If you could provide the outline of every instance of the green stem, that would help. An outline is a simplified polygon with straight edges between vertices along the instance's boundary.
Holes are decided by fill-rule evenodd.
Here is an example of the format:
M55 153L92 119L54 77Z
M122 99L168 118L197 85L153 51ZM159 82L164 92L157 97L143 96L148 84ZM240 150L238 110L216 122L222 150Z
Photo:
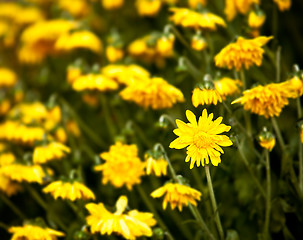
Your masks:
M170 116L166 114L162 114L159 119L159 122L163 122L165 119L173 125L171 126L177 127L176 123L175 122Z
M141 185L136 185L138 191L141 197L145 203L146 205L149 209L154 215L157 221L161 228L168 232L169 233L170 237L171 235L168 231L168 229L167 227L157 212L154 206L151 202L147 196L145 192L142 188Z
M152 144L146 137L144 133L139 126L132 121L130 122L137 134L140 138L142 142L147 146L145 147L152 148Z
M264 233L264 237L267 239L269 239L269 224L270 220L271 202L271 179L270 166L270 162L269 151L267 150L265 150L266 158L266 180L267 184L266 193L266 210L265 214Z
M0 197L3 202L18 216L23 220L27 218L26 217L12 201L4 195L2 194L0 194Z
M302 197L303 195L303 145L300 139L300 134L299 137L299 148L298 152L299 160L299 189L301 193ZM298 119L301 119L302 117L302 108L300 100L300 98L297 98L297 105Z
M75 202L73 202L69 200L67 200L67 202L68 204L75 213L79 219L85 222L85 217L83 213L74 203Z
M210 172L209 167L209 165L205 165L205 172L206 174L208 187L213 210L215 215L215 220L219 234L221 240L224 240L224 234L220 218L218 210L217 205L213 188Z
M257 178L254 173L251 167L250 166L248 161L244 153L243 152L242 147L240 146L238 146L238 149L242 160L250 174L257 187L264 198L266 198L266 195L264 190L262 186Z
M286 146L281 133L280 129L276 120L275 117L272 117L271 120L272 124L277 136L278 141L281 147L283 154L286 148Z
M106 123L107 126L111 137L113 141L114 141L116 134L116 130L112 121L110 113L108 106L108 103L105 95L103 94L101 94L101 103L104 114L105 119Z
M278 48L276 52L276 82L278 83L280 82L281 68L281 48L279 45Z
M9 227L9 226L1 222L0 223L0 228L4 229L4 230L8 231Z
M202 78L202 76L200 72L192 63L187 57L182 57L189 71L194 78L198 83L201 82Z

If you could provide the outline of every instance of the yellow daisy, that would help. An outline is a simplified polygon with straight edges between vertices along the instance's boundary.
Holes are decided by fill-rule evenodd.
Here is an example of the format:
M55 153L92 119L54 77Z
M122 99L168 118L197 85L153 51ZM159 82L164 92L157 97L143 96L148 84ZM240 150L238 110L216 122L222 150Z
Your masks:
M160 11L162 3L161 0L136 0L136 7L139 15L142 16L146 16L151 17L157 15L158 12Z
M59 198L66 199L73 201L78 200L76 199L89 200L90 199L95 200L95 196L93 192L83 184L75 181L71 183L69 182L56 181L51 183L47 186L43 188L43 192L46 193L50 193L55 199Z
M156 159L151 156L147 154L145 157L146 158L145 162L146 174L149 175L153 173L155 176L160 177L161 175L166 176L167 174L167 168L168 164L166 160L163 158Z
M13 163L13 161L14 163L16 159L15 155L9 152L7 153L1 153L0 156L0 167L3 166L9 165Z
M231 78L224 77L220 79L214 81L214 84L215 88L217 91L221 96L224 101L228 95L229 96L240 92L239 86L242 86L242 82L238 80L231 79Z
M117 9L122 7L124 3L124 0L101 0L102 5L104 9L108 10L112 10Z
M222 102L222 98L218 91L216 89L206 88L201 89L198 87L193 90L192 98L192 102L193 106L198 107L198 105L205 105L212 104L217 105L217 102Z
M193 28L197 30L199 29L208 30L217 30L217 26L226 27L225 21L220 17L216 15L209 12L204 12L200 13L186 8L171 8L170 11L174 13L173 14L170 18L171 21L177 25L180 25L186 28Z
M133 144L131 145L122 144L121 142L118 142L114 145L110 146L109 152L100 153L100 157L105 160L105 163L97 166L95 166L95 171L102 171L102 183L106 185L109 181L114 187L119 188L125 185L130 190L132 189L133 185L141 183L141 178L144 174L144 170L145 164L139 159L137 146Z
M158 198L164 195L165 195L162 206L164 210L167 208L167 204L170 203L172 211L176 207L178 207L179 211L182 211L183 207L184 206L188 206L189 203L195 206L197 206L197 202L195 201L200 201L201 193L198 191L188 186L179 184L177 183L168 183L163 186L157 189L150 194L154 198Z
M110 45L106 47L106 54L107 60L111 63L116 62L120 60L124 57L124 53L123 49L119 47L115 47Z
M197 50L195 51L200 51L204 50L208 46L206 40L202 37L198 35L195 35L191 40L191 45L192 49Z
M5 68L0 68L0 88L5 87L11 87L15 85L17 81L17 77L15 73L9 69Z
M252 8L253 4L260 4L260 0L225 0L225 7L224 12L227 17L228 22L229 21L233 20L237 13L241 13L242 15L246 15L249 11Z
M289 97L293 98L297 98L303 95L303 80L302 76L300 79L298 76L294 76L294 77L282 83L282 84L289 92L291 96Z
M249 27L257 29L261 27L264 23L266 19L265 13L264 15L262 12L259 12L251 11L248 17L248 23Z
M11 240L57 240L57 237L62 237L66 235L62 232L57 231L49 228L43 228L39 226L31 225L25 225L21 227L9 227L8 231L13 234Z
M173 50L175 38L174 35L170 34L171 35L165 36L165 35L157 39L156 46L156 50L159 55L165 57L169 57L173 55Z
M116 203L116 211L113 213L108 211L105 207L103 203L96 204L92 203L86 204L85 208L86 207L90 214L90 215L86 217L87 224L89 225L92 233L100 232L101 235L109 235L116 234L120 235L126 239L135 239L138 237L144 236L151 237L152 235L152 231L151 227L157 224L153 217L153 214L145 212L140 212L136 210L129 211L128 213L124 213L126 208L128 204L128 200L126 196L120 196Z
M49 162L49 161L63 158L68 153L70 153L70 148L60 143L56 142L52 142L48 144L47 145L35 147L33 155L33 162L36 164L41 164Z
M105 91L109 91L116 90L119 86L115 81L101 74L94 74L90 73L92 74L83 75L79 77L73 82L72 86L74 90L78 91L91 90L95 90L103 92Z
M266 37L262 36L252 39L246 39L242 37L238 37L237 41L235 43L231 43L222 49L215 57L215 65L219 67L226 67L229 69L235 68L238 72L243 66L247 69L254 64L261 66L264 51L262 48L266 43L274 37Z
M278 7L280 11L285 11L290 9L292 1L290 0L273 0L274 2Z
M178 128L173 131L179 137L170 143L170 148L181 149L187 147L187 156L185 160L187 162L191 160L190 169L192 169L196 163L198 167L202 164L202 166L209 163L209 158L214 166L218 166L221 161L220 155L224 153L220 146L231 146L232 142L227 135L217 135L223 132L228 132L231 128L231 127L221 123L223 118L221 116L214 121L212 121L213 117L212 113L208 116L206 108L204 109L201 117L200 115L198 123L196 117L191 111L187 110L186 115L190 123L185 123L180 120L175 120Z
M155 110L158 109L170 108L178 102L184 102L184 97L181 91L168 83L168 82L161 78L152 78L144 81L138 82L134 84L130 85L120 92L120 96L125 100L134 102L140 106L146 108L150 107Z
M292 96L292 92L289 92L287 88L285 88L284 83L273 83L263 86L260 85L247 90L243 92L243 96L233 101L232 104L237 103L244 105L244 110L263 116L266 118L277 116L279 116L281 112L283 107L289 103L288 98Z
M272 151L272 150L276 143L275 137L271 134L272 135L259 135L258 140L259 143L261 147L268 150L268 151Z

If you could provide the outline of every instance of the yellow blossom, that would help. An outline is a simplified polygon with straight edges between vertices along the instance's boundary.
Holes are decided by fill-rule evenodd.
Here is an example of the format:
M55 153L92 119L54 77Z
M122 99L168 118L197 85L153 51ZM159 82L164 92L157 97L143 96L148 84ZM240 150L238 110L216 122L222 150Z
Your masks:
M43 228L39 226L31 225L25 225L21 227L9 227L8 231L13 234L11 240L57 240L57 237L62 237L66 235L62 232L57 231L49 228Z
M198 107L198 105L205 105L212 104L217 105L217 102L222 102L222 98L218 91L216 89L206 88L201 89L197 87L197 88L194 89L192 96L192 102L193 106Z
M106 56L109 62L111 63L116 62L120 60L124 57L124 52L122 48L120 48L112 46L107 46L106 49Z
M18 16L19 11L21 10L21 6L18 4L14 2L3 2L1 3L0 4L0 18L8 19L12 20L14 19L17 14Z
M117 89L119 85L113 80L101 74L86 74L88 75L83 75L78 78L74 81L72 85L73 89L77 91L92 90L97 90L102 92L105 91L110 91L115 90Z
M11 87L15 85L17 81L17 77L15 73L9 69L5 68L0 68L0 88L5 87Z
M236 80L226 77L224 77L220 79L214 81L214 84L215 88L222 98L224 101L226 98L226 96L229 96L240 92L239 86L242 86L242 82L240 80Z
M67 70L67 82L71 84L78 78L82 75L82 71L79 67L75 66L69 66Z
M204 50L207 46L207 41L206 43L205 39L200 36L195 35L191 40L191 45L192 49L197 50L195 51L200 51Z
M274 37L266 37L263 36L252 39L246 39L240 36L235 43L231 43L222 49L215 57L215 62L216 66L221 67L226 67L229 69L235 68L238 72L243 66L247 69L254 64L258 66L262 65L262 60L264 51L262 48L266 43Z
M184 97L181 91L161 78L152 78L145 81L138 82L135 84L130 85L120 92L121 97L125 100L134 102L139 105L145 108L151 107L152 109L156 109L171 108L175 103L184 101Z
M227 17L227 20L230 21L234 19L238 12L242 14L242 15L246 15L254 4L260 4L260 0L225 0L225 7L224 11Z
M1 174L0 175L0 191L6 194L6 195L10 197L10 196L14 195L22 190L22 188L20 184L16 183L15 182L11 180L7 177Z
M122 7L124 3L124 0L101 0L103 8L105 8L107 10L112 10L117 9Z
M285 11L290 9L292 1L290 0L273 0L274 2L278 7L280 11Z
M140 212L136 210L129 211L128 213L124 213L128 203L128 200L126 196L120 196L116 203L116 211L113 213L108 211L105 207L103 203L96 204L92 203L86 204L85 208L86 207L90 214L90 215L86 217L87 224L89 225L92 233L100 232L101 235L108 235L117 234L121 236L126 239L135 239L142 236L146 236L148 237L152 236L152 231L151 227L157 224L153 217L153 214L145 212Z
M58 127L55 133L55 136L56 140L62 143L66 143L67 139L67 135L66 132L63 127L59 127L59 129Z
M24 182L22 181L33 183L31 182L36 182L42 185L43 181L43 180L46 176L45 172L44 171L40 165L33 165L31 166L23 165L15 163L16 164L5 165L7 166L2 166L0 169L0 175L2 175L12 180L19 182Z
M162 3L161 0L136 0L136 7L139 15L142 16L146 16L151 17L157 15L161 8Z
M102 52L102 43L100 39L93 33L89 31L83 30L84 31L79 31L71 33L61 35L57 40L55 44L55 49L59 51L71 51L75 49L87 49L99 54Z
M167 207L167 204L170 203L172 211L176 207L178 207L179 211L182 211L183 207L184 206L188 206L189 203L195 206L197 206L197 202L195 201L200 201L201 193L198 191L188 186L179 184L177 183L168 183L163 186L157 189L150 194L154 198L158 198L164 195L165 195L163 202L163 206L162 204L164 211Z
M291 96L289 97L293 98L297 98L303 95L303 79L301 76L301 80L298 76L294 76L294 77L282 83L283 86L287 89Z
M68 199L72 201L74 201L78 199L87 200L91 199L94 200L95 196L93 192L83 184L75 181L71 183L69 182L56 181L51 183L47 186L43 188L43 192L45 193L49 193L56 199L60 197L60 198L64 199Z
M167 168L168 164L166 160L163 158L155 159L151 156L147 156L146 161L145 159L146 169L146 174L149 175L153 173L155 176L160 177L162 174L163 176L167 175Z
M21 8L18 14L17 13L14 20L17 24L22 25L28 25L41 21L45 19L43 12L38 8L34 7Z
M52 142L48 144L47 145L35 147L33 155L33 162L36 164L41 164L46 163L52 160L57 160L63 158L68 153L70 153L70 148L60 143L56 142Z
M254 11L251 11L248 17L248 23L249 27L257 29L261 27L264 24L266 17L263 13L258 13Z
M200 13L186 8L171 8L170 11L174 13L173 14L170 18L171 21L177 25L180 25L184 27L193 28L197 30L199 29L208 30L217 30L218 25L219 26L226 27L224 20L220 17L216 15L209 12L204 12Z
M260 134L258 141L261 147L268 150L268 151L272 151L272 150L276 143L275 137L274 136L268 137L261 135Z
M71 3L70 0L59 0L58 3L58 4L60 8L65 10L71 14L73 16L77 17L81 17L85 16L89 14L90 10L89 6L85 0L73 0L71 5Z
M188 0L188 4L190 8L196 9L198 6L198 4L202 4L200 5L205 6L207 1L208 0Z
M174 35L170 34L169 36L163 36L158 39L156 43L156 50L161 56L168 57L173 55L173 48L175 39Z
M110 146L109 152L100 153L100 157L105 160L105 163L97 166L95 166L95 171L102 171L102 183L106 185L109 181L114 187L121 188L124 184L130 190L132 189L133 185L141 183L141 178L144 174L144 163L139 159L137 146L133 144L131 145L122 144L121 142L118 142L114 145Z
M16 159L15 155L9 152L7 153L1 153L0 156L0 167L12 164Z
M231 127L221 123L223 118L221 116L214 121L212 121L213 117L212 113L208 116L206 108L204 109L197 123L196 117L191 111L187 110L186 115L190 123L185 123L180 120L175 120L178 128L173 131L179 137L170 143L170 148L181 149L187 147L187 156L185 160L187 162L191 160L190 169L192 169L196 163L198 167L202 164L202 166L209 163L209 158L214 166L218 166L221 161L220 155L224 153L220 146L226 147L232 145L232 143L228 136L224 135L217 135L223 132L228 132Z
M283 83L273 83L263 86L260 85L247 90L243 92L243 96L239 98L232 102L232 104L236 103L240 103L244 106L244 110L263 116L266 118L277 116L279 116L281 112L283 107L289 103L288 98L292 96L292 95L284 85Z
M6 115L9 111L11 107L11 104L9 100L5 99L1 101L0 102L0 116Z

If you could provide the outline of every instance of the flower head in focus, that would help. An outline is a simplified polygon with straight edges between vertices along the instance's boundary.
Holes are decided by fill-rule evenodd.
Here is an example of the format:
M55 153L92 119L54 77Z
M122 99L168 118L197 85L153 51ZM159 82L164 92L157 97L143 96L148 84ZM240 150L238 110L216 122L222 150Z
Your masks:
M132 189L133 185L141 183L141 178L144 174L144 168L145 166L138 156L138 150L137 146L133 144L131 145L122 144L121 142L118 142L114 145L110 146L109 152L100 153L100 157L105 160L105 163L94 167L95 171L102 171L102 183L106 185L109 181L114 187L119 188L125 185L130 190Z
M255 63L259 67L262 63L263 55L264 51L262 48L266 43L274 37L266 37L262 36L252 39L246 39L242 37L238 37L237 41L235 43L231 43L222 49L215 57L215 65L219 67L226 67L229 69L235 68L238 72L243 66L247 69Z
M301 78L297 76L295 76L290 79L286 81L282 82L282 84L288 91L291 96L289 97L293 98L297 98L303 95L303 79L302 75Z
M52 160L60 159L64 157L68 153L70 153L70 148L58 142L52 142L44 146L41 146L35 147L33 155L33 162L36 164L42 164L48 162Z
M147 153L146 153L144 157L145 158L146 172L147 175L153 174L158 177L167 175L167 170L168 162L162 157L164 156L157 156L156 152L152 151Z
M191 111L187 110L186 115L190 123L185 123L180 120L175 120L178 128L173 131L179 137L169 144L169 148L181 149L187 147L187 156L185 160L187 162L191 160L190 169L192 169L196 163L198 167L202 164L202 166L209 163L209 159L213 165L217 167L221 160L220 156L224 153L221 147L231 146L232 142L227 135L218 135L223 132L228 132L231 128L231 127L221 123L223 118L220 117L213 121L213 112L209 116L206 109L204 109L197 123L196 116Z
M224 77L220 79L214 81L214 86L218 93L219 93L223 100L225 100L227 96L233 95L237 93L240 93L240 91L239 87L242 86L242 82L240 80L236 80L226 77Z
M126 196L120 196L116 203L116 211L113 213L106 209L103 203L96 204L90 203L85 206L89 212L90 215L86 217L87 224L89 225L92 233L100 232L101 235L107 235L116 234L120 235L126 239L135 239L142 236L152 236L152 231L151 227L157 224L153 217L153 214L145 212L140 212L136 210L132 210L126 213L125 212L126 208L128 204L128 200Z
M222 98L218 91L215 89L209 88L205 88L201 89L198 87L196 87L193 91L192 98L192 102L193 106L198 107L198 105L205 105L212 104L217 105L218 102L222 102Z
M167 204L170 203L172 211L175 207L178 207L179 211L182 211L183 207L184 206L188 206L189 203L195 206L197 206L197 201L200 201L201 193L198 191L188 186L179 184L180 183L168 183L163 186L157 189L150 194L154 198L158 198L164 195L165 195L163 202L163 206L162 204L164 211L167 207Z

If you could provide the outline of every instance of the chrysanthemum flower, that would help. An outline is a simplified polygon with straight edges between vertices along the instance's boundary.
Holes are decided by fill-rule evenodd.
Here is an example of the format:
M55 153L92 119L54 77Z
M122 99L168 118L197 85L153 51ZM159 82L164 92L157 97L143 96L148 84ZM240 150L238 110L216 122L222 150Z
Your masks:
M57 240L57 237L62 237L66 235L62 232L57 231L49 228L43 228L39 226L31 225L25 225L21 227L9 227L8 231L13 234L11 240Z
M109 91L116 90L119 86L115 81L101 74L86 74L88 75L83 75L78 78L73 82L72 86L74 90L78 91L91 90L95 90L103 92L105 91Z
M232 21L239 11L242 15L246 15L251 8L253 4L260 4L260 0L225 0L225 7L224 11L228 21Z
M0 174L1 174L7 177L12 180L19 182L24 182L22 181L33 183L31 182L36 182L42 185L44 177L46 177L46 175L44 171L40 165L33 165L31 166L23 165L15 163L16 164L12 164L4 166L0 168Z
M243 85L242 84L242 82L238 80L231 79L231 78L224 77L220 79L214 81L214 84L215 88L222 98L224 101L226 98L226 96L229 96L240 92L239 86Z
M0 156L0 167L3 166L9 165L13 163L13 161L14 163L16 159L15 155L9 152L5 153L1 153Z
M303 95L303 81L302 77L301 80L298 76L294 76L294 77L282 83L282 84L289 92L291 96L289 97L293 98L297 98Z
M247 90L243 92L243 96L233 101L232 104L236 103L240 103L244 106L244 110L251 111L251 112L265 117L266 118L277 116L279 116L281 112L283 107L289 103L288 98L292 96L292 93L288 91L285 87L283 83L273 83L263 86L260 85Z
M191 45L192 49L196 50L197 51L201 51L203 50L208 46L206 41L203 37L195 35L191 40Z
M212 113L208 116L206 108L204 109L201 117L200 115L198 123L196 117L191 111L187 110L186 115L190 123L185 123L180 120L175 120L178 128L173 131L179 137L170 143L170 148L181 149L187 147L187 156L185 160L187 162L191 160L190 169L192 169L196 163L198 167L202 164L202 166L209 163L209 159L214 166L218 166L221 161L220 155L224 153L220 146L231 146L232 142L227 135L219 135L220 133L229 131L231 127L221 123L223 118L221 116L214 121L212 121L213 117Z
M208 0L188 0L188 4L190 8L196 9L198 6L198 4L202 4L200 5L205 6L207 1Z
M57 40L55 44L55 49L59 51L71 51L75 49L87 49L92 51L98 54L100 54L102 50L102 43L100 39L93 33L89 31L83 30L84 31L79 31L71 33L64 34L60 36Z
M139 159L137 146L133 144L131 145L122 144L121 142L118 142L114 145L110 146L109 152L100 153L100 157L105 160L105 163L97 166L95 168L96 171L102 171L102 183L106 185L109 181L114 187L121 188L124 184L130 190L132 189L133 185L141 183L141 178L144 174L144 163Z
M290 0L273 0L276 4L278 7L280 11L285 11L290 9L292 1Z
M40 122L47 117L47 110L45 106L40 102L34 102L32 103L21 103L17 105L10 111L9 116L12 118L20 118L22 122L28 124L34 122Z
M0 88L5 87L11 87L15 85L17 80L17 78L16 74L12 71L6 68L0 68Z
M128 86L120 92L120 96L125 100L134 102L140 106L146 108L150 107L155 110L158 109L171 108L175 103L184 101L184 97L181 91L161 78L151 78Z
M11 180L7 177L1 174L0 175L0 191L6 194L6 195L10 197L10 196L14 195L22 190L22 189L21 185Z
M33 24L40 21L44 20L45 18L43 13L39 8L35 7L27 7L25 8L21 8L20 10L16 15L14 20L16 24L21 25L28 25Z
M59 8L65 10L71 14L72 16L79 17L87 16L90 11L90 9L88 3L84 0L73 0L72 5L70 1L71 0L59 0L58 3Z
M173 12L173 14L170 18L171 21L177 25L180 25L186 28L192 28L198 30L198 29L209 30L217 30L217 26L226 27L225 21L220 17L216 15L209 12L204 12L200 13L186 8L172 8L169 10Z
M101 2L104 9L108 10L112 10L117 9L122 7L124 3L124 0L102 0Z
M222 102L222 98L218 91L216 89L206 88L201 89L198 87L193 90L192 98L192 102L193 106L198 107L198 105L212 104L217 105L217 102Z
M41 164L46 163L52 160L57 160L63 158L68 153L70 153L70 148L60 143L56 142L52 142L48 144L47 145L35 147L33 155L33 162L36 164Z
M252 39L246 39L240 36L235 43L231 43L222 49L215 57L215 62L216 66L221 67L226 67L229 69L235 68L238 72L243 66L247 69L254 64L261 66L264 51L262 48L266 43L274 37L266 37L263 36Z
M248 17L248 23L249 27L254 28L252 29L257 29L261 27L264 23L266 18L265 14L264 14L261 12L259 12L251 11Z
M178 207L179 211L182 211L183 207L184 206L188 206L189 203L195 206L197 206L197 202L195 201L200 201L201 193L198 191L188 186L179 184L177 183L168 183L163 186L157 189L150 194L154 198L158 198L164 195L165 195L162 206L164 210L167 208L167 204L170 203L172 210L176 207Z
M157 223L153 218L153 214L145 212L138 212L137 210L133 210L127 213L124 213L128 203L128 200L126 196L121 196L116 203L116 211L113 213L109 212L105 207L103 203L96 204L92 203L86 204L86 208L87 208L90 214L86 219L87 222L91 229L91 232L94 233L100 232L101 235L106 235L116 234L120 235L126 239L135 239L141 236L152 236L152 231L151 227Z
M258 141L261 147L268 150L268 151L272 151L272 150L276 143L275 137L272 135L273 136L260 135L258 139Z
M139 15L142 16L146 16L151 17L157 15L158 12L160 11L162 3L161 0L136 0L136 7Z
M169 57L173 55L173 50L175 38L174 35L171 34L167 36L163 36L157 39L156 46L156 50L159 54L161 56L165 57Z
M167 168L168 164L166 160L163 158L156 159L151 156L148 156L145 161L146 167L146 174L149 175L153 173L155 176L160 177L162 174L163 176L167 175Z
M69 182L56 181L51 183L43 189L44 194L45 193L49 193L56 199L60 197L60 198L64 199L68 199L72 201L74 201L78 199L87 200L91 199L94 200L95 196L93 192L83 184L75 181L71 183Z
M111 63L116 62L120 60L124 57L124 52L122 48L113 46L112 47L111 45L106 47L106 54L107 60Z

